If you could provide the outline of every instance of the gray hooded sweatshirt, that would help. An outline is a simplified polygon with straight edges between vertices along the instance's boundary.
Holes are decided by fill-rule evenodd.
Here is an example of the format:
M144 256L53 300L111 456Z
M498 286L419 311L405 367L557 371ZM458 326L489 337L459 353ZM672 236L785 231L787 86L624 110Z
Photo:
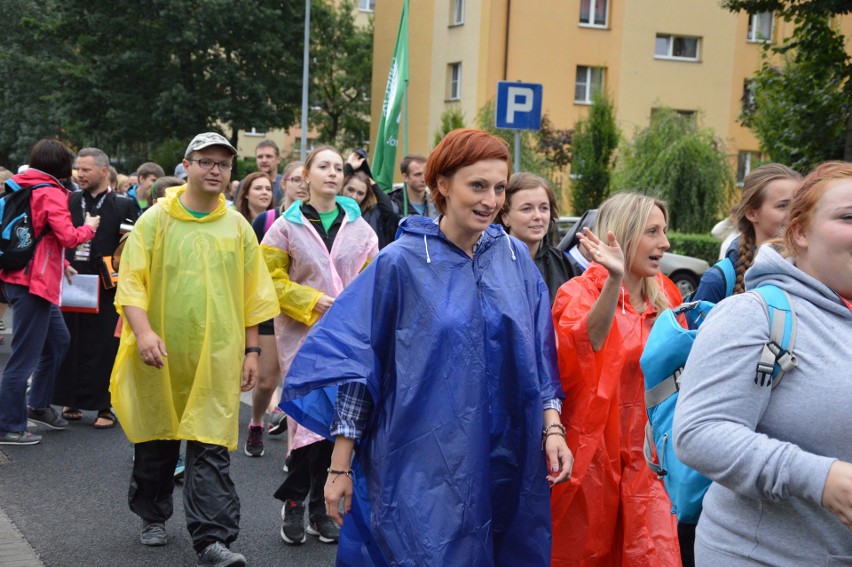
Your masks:
M705 497L696 537L696 565L747 565L799 566L852 565L852 532L821 504L827 473L834 460L852 461L852 312L830 288L795 267L769 246L764 244L746 278L747 289L771 283L789 292L797 315L798 331L794 349L799 366L786 374L775 389L754 384L760 352L769 338L769 324L758 297L751 292L731 297L717 304L701 327L685 367L674 423L675 451L681 460L714 481Z

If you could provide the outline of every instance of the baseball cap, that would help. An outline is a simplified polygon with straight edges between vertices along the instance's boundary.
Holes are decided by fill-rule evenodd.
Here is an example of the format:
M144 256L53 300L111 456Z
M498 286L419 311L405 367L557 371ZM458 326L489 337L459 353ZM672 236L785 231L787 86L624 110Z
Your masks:
M185 168L182 163L178 163L175 168L173 176L183 180L187 180L187 173Z
M207 132L196 135L188 146L184 156L187 157L194 151L201 150L208 147L217 145L226 147L230 151L232 155L236 155L237 151L228 141L224 136L214 132Z

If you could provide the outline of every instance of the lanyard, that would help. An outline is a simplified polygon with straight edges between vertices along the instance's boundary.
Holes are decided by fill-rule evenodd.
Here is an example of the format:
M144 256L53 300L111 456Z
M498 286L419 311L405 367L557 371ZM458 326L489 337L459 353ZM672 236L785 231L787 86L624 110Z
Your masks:
M106 197L110 192L109 187L107 189L96 203L94 207L94 211L98 211L101 207ZM81 195L81 208L84 221L87 210L85 195Z

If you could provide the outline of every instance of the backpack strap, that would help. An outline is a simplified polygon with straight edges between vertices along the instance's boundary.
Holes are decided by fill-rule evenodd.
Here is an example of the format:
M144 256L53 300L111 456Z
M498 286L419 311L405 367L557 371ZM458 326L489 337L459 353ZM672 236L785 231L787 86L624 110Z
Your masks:
M665 468L663 463L658 463L654 460L653 451L655 444L653 434L653 428L649 419L645 427L645 439L643 445L643 452L647 465L656 476L661 479L669 473Z
M278 214L278 209L270 209L266 214L265 222L264 227L264 235L268 232L274 222L277 218Z
M788 293L774 285L763 285L754 290L760 299L764 310L768 318L770 329L770 340L764 345L754 378L755 384L775 388L781 381L785 374L797 366L798 361L793 351L796 337L797 323L795 311Z
M726 256L726 257L716 263L713 267L720 272L725 283L725 297L729 297L733 295L734 288L736 283L736 274L735 267L730 258Z

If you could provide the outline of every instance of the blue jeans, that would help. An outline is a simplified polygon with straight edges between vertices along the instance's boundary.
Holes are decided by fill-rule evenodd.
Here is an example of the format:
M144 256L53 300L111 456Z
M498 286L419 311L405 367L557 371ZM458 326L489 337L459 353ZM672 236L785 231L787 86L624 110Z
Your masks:
M28 287L3 282L3 291L12 310L14 318L11 355L5 367L0 384L0 434L10 432L24 432L27 427L27 405L37 409L49 408L53 393L55 378L69 346L70 336L59 307L38 296L30 294ZM32 374L32 381L27 402L27 381Z

